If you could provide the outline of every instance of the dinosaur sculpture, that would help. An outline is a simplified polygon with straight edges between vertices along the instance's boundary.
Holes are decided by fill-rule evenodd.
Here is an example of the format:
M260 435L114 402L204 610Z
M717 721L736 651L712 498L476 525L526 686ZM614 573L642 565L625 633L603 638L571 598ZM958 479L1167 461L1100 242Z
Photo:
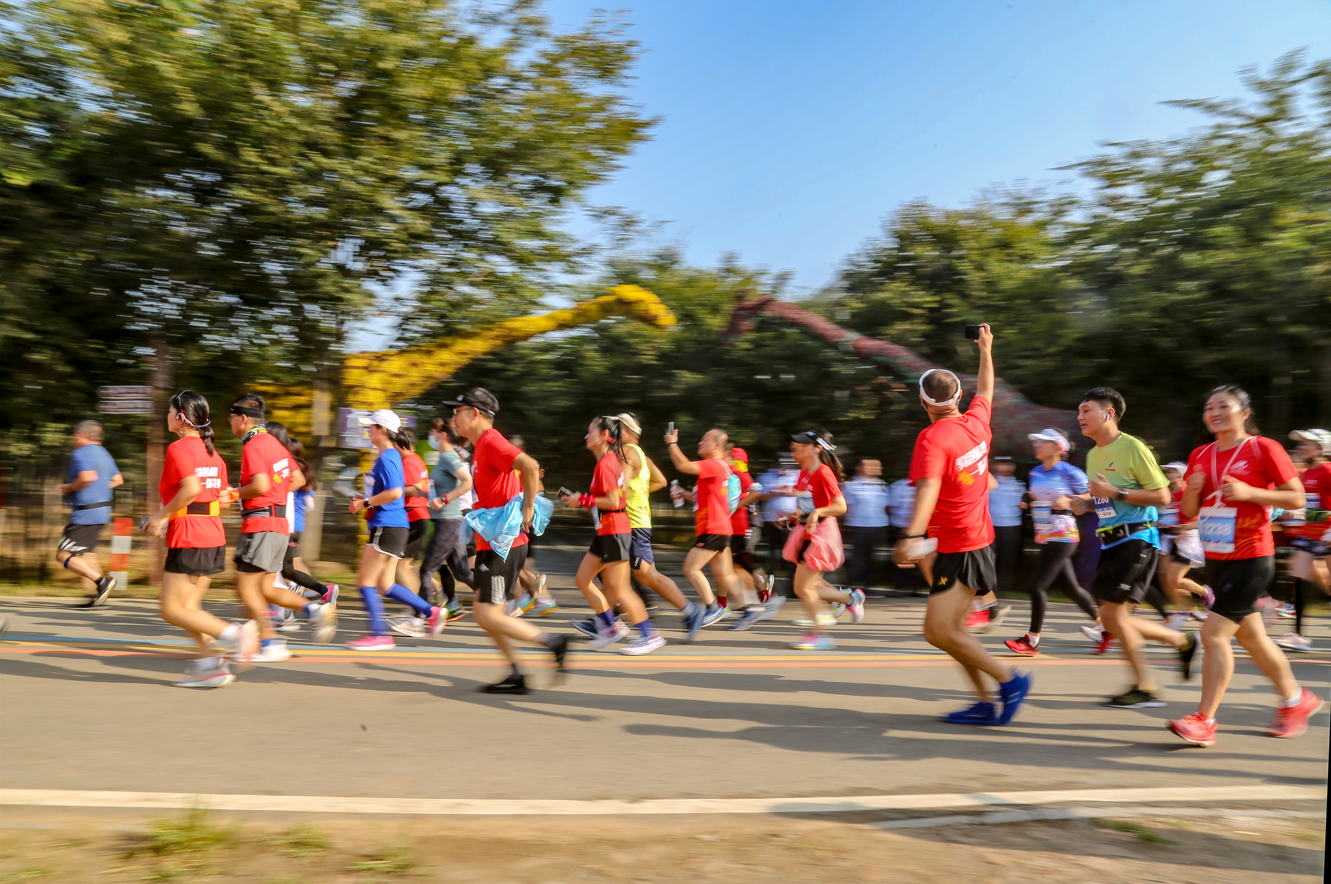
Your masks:
M756 316L765 316L800 329L843 352L884 368L897 378L914 383L929 370L940 367L907 348L851 332L803 308L767 296L740 303L734 310L727 333L727 338L754 331ZM1027 435L1048 428L1058 429L1075 441L1081 437L1075 412L1048 408L1031 402L1012 386L999 378L995 385L993 422L993 450L997 453L1029 456L1030 447ZM976 382L975 375L959 374L964 390L973 393Z

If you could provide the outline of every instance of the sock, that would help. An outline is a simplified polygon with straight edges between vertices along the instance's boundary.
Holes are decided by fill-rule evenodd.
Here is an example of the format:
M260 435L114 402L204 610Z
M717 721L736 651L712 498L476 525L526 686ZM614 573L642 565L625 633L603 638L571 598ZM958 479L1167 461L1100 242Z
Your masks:
M382 636L387 634L387 629L384 617L384 608L382 600L376 588L371 586L364 586L359 588L369 616L371 631L375 636Z
M719 606L714 600L714 602L706 606L706 611L709 613L719 610Z
M681 612L684 616L689 617L694 616L697 611L697 606L689 600Z
M728 604L728 600L727 596L721 595L717 597L717 602L719 607L726 607Z
M410 607L422 617L427 618L432 615L433 609L429 604L402 584L394 583L385 594L387 598Z
M1040 640L1040 636L1034 636L1027 632L1026 638L1029 644L1033 647L1038 646Z
M649 618L646 618L635 626L644 638L649 637L656 631Z
M216 638L220 641L231 643L235 641L238 635L240 627L236 624L232 623L225 627Z
M1282 700L1278 705L1282 708L1290 708L1298 704L1302 697L1302 690L1300 689L1293 697Z
M207 670L211 670L219 668L222 663L222 657L205 657L197 659L197 663L200 669Z
M560 643L560 636L546 632L541 632L535 640L547 648L552 650Z
M599 621L602 629L612 629L615 621L615 617L612 607L604 612L594 615L595 619Z
M265 648L271 646L275 642L280 640L273 637L273 639L261 639L260 646L261 648Z
M308 618L312 619L315 613L321 606L315 603L311 603L305 605L302 609L302 613Z
M516 678L521 678L522 674L516 664L510 664L511 668L511 677Z

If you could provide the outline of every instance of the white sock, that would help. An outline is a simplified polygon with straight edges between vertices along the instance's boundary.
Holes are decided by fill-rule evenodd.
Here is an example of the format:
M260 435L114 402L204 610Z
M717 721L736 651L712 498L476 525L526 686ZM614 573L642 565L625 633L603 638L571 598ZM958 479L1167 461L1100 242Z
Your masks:
M1041 637L1027 633L1026 637L1028 642L1031 646L1038 646Z
M237 639L240 627L233 623L224 628L218 636L218 640L230 643Z
M1279 706L1283 708L1290 708L1297 705L1302 696L1302 688L1295 695L1279 702Z

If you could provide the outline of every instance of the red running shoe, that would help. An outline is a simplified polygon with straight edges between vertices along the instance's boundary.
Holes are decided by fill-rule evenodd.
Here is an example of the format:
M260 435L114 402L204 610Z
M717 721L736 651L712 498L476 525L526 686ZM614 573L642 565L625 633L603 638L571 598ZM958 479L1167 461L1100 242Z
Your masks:
M1309 719L1321 709L1323 701L1320 696L1304 688L1298 703L1292 707L1277 707L1275 720L1267 732L1271 736L1281 738L1293 738L1301 735L1306 731Z
M1217 728L1217 724L1213 721L1209 723L1202 713L1197 712L1178 720L1172 720L1167 723L1167 729L1178 736L1186 742L1201 747L1214 746Z
M1014 653L1021 656L1034 656L1040 653L1038 646L1030 644L1029 637L1025 635L1020 638L1015 640L1006 640L1005 645Z
M983 608L979 610L973 610L968 614L964 624L967 629L981 629L989 625L991 617L991 611L987 608Z
M1110 648L1115 640L1114 634L1104 632L1101 637L1095 648L1093 649L1092 654L1097 655L1101 655L1107 652Z

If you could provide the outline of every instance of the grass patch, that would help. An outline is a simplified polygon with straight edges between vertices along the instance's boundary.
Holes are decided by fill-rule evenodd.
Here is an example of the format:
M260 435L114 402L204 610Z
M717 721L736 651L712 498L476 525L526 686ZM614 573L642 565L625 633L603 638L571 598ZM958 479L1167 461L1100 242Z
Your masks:
M143 880L150 882L169 882L184 878L193 879L210 866L216 852L235 837L234 829L214 825L202 809L194 808L177 818L156 821L140 844L129 853L131 857L148 854L158 861L157 865L146 874Z
M290 829L271 842L274 847L287 855L298 858L306 858L326 851L330 846L328 839L317 829L311 826L298 826Z
M407 875L414 871L420 864L418 860L403 848L391 848L371 855L362 860L353 863L348 867L348 871L357 872L366 872L394 876Z
M1176 845L1180 843L1172 840L1138 824L1127 821L1107 819L1095 819L1095 824L1101 827L1110 829L1133 835L1139 840L1145 842L1166 845Z

